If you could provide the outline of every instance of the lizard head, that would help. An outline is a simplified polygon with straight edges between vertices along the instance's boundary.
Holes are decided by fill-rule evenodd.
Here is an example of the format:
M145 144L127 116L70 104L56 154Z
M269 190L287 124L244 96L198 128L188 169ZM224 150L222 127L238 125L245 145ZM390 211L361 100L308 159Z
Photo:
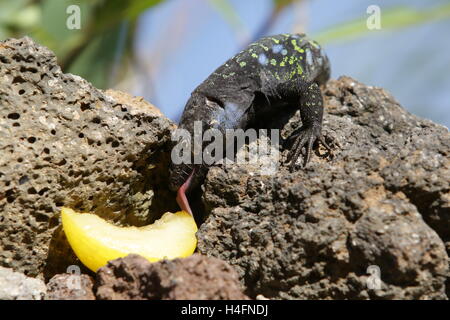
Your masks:
M183 161L183 156L187 153L186 155L190 155L189 153L181 148L179 155L175 151L177 144L180 146L187 145L190 143L190 139L182 139L176 143L172 140L172 146L171 159L169 167L169 188L173 191L177 191L177 197L176 199L181 209L191 214L192 216L192 212L186 197L186 192L192 188L195 174L195 168L193 163L189 161Z
M195 158L194 153L196 148L194 143L196 139L195 133L196 124L200 126L200 133L206 129L206 120L209 115L215 114L210 109L214 107L217 109L222 109L203 95L199 94L192 94L185 107L178 129L172 133L172 143L171 162L169 168L169 186L171 190L177 192L177 202L182 209L192 214L185 194L194 189L202 183L207 171L207 166L202 163L198 164L193 162ZM204 146L201 145L200 152L202 152ZM199 140L202 141L202 136Z
M187 129L181 126L172 133L171 152L171 157L169 167L169 188L173 191L178 191L190 177L190 182L185 191L192 188L197 180L194 172L198 165L194 163L194 155L192 149L194 148L193 143L193 138L191 134L193 128L189 127Z
M177 191L177 202L182 210L186 211L192 215L192 211L186 196L186 193L200 185L204 176L201 164L195 164L191 162L194 158L190 151L183 149L183 145L185 146L190 143L191 139L182 139L177 142L178 143L173 142L170 165L169 166L169 188L173 191ZM181 146L180 150L177 146Z

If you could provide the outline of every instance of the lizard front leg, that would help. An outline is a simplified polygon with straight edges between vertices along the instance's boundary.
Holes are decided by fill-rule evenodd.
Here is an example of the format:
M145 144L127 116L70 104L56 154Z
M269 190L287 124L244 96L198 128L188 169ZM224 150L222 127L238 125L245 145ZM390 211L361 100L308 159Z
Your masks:
M304 167L309 162L311 154L315 141L320 141L329 151L331 149L326 142L322 134L323 102L321 91L317 83L313 82L305 86L302 90L299 103L300 105L300 114L302 122L302 126L294 131L288 139L288 142L292 143L292 147L287 156L287 161L290 162L289 168L292 172L304 146L306 150L303 165Z

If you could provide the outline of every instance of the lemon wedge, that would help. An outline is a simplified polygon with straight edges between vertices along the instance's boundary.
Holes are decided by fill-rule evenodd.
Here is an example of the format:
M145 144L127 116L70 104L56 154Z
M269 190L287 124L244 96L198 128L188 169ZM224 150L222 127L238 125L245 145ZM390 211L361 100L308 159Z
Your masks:
M164 259L171 259L190 256L194 251L197 244L196 236L197 226L192 216L186 212L182 211L174 213L167 212L161 218L150 225L142 227L118 227L102 219L96 215L87 213L78 213L71 209L63 207L61 213L63 229L73 250L82 263L95 272L109 261L120 257L124 257L131 253L139 254L152 262Z

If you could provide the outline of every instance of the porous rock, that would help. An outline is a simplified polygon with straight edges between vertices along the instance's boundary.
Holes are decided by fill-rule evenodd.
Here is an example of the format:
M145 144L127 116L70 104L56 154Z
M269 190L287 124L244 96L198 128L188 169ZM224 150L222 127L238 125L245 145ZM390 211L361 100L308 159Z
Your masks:
M95 297L93 293L93 282L89 275L83 274L58 274L53 277L50 280L47 284L47 293L45 297L46 300L95 300Z
M203 186L203 199L208 217L197 234L199 240L198 249L200 253L227 261L236 268L249 296L254 297L262 295L268 298L287 299L447 299L446 282L448 278L448 253L450 236L450 135L447 128L410 114L398 104L392 96L383 89L364 85L348 77L330 81L323 89L326 108L324 127L325 135L334 137L333 150L331 154L322 147L318 148L307 167L290 172L284 164L271 174L262 175L247 164L211 168ZM301 123L297 112L284 128L281 135L286 136Z
M159 262L151 263L141 256L132 254L109 262L108 265L99 269L96 280L96 295L98 299L117 300L134 300L149 299L182 300L190 299L197 300L249 299L242 292L242 288L234 269L226 263L218 259L195 254L187 258L170 260L164 260Z
M60 226L60 210L63 205L79 211L89 211L113 222L138 226L147 224L164 212L175 210L174 196L163 186L167 184L168 143L173 124L155 108L142 100L114 91L102 92L80 77L62 72L53 53L26 37L21 39L11 39L0 42L0 258L0 265L11 267L28 275L49 278L58 273L64 273L69 265L79 263L68 245Z

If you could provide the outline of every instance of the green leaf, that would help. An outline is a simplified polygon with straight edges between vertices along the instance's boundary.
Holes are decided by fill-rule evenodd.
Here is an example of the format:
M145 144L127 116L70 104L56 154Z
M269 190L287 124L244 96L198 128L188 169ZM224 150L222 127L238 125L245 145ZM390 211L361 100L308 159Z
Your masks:
M128 9L127 9L125 14L126 18L131 19L131 20L135 19L143 12L149 8L157 5L162 2L164 2L164 0L137 0L133 1L129 1L130 3Z
M329 28L313 36L318 42L322 44L339 41L347 41L370 34L375 34L380 31L393 30L397 30L419 24L450 18L450 4L446 4L427 10L419 10L406 6L401 6L393 7L381 10L381 30L368 30L366 23L368 16L343 23Z

